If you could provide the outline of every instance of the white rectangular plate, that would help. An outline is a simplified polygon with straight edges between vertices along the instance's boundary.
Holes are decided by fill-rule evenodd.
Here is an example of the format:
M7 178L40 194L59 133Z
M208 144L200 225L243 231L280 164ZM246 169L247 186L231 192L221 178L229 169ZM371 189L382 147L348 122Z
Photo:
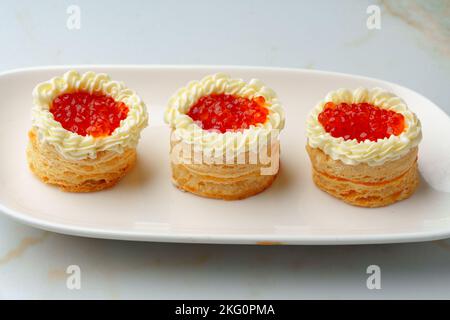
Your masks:
M0 211L20 221L36 227L61 233L91 237L149 241L248 244L359 244L422 241L450 237L450 118L434 104L416 92L394 84L363 77L317 71L247 67L116 66L83 66L75 68L81 71L107 72L113 79L122 81L139 93L149 107L150 125L143 133L138 149L138 166L113 189L95 193L83 194L65 193L54 187L43 184L32 175L27 167L25 156L27 133L30 127L31 91L36 84L66 71L70 67L53 67L14 71L0 75ZM203 198L179 191L171 184L168 153L169 149L169 130L162 120L163 110L168 99L177 89L190 81L220 71L245 79L259 78L276 91L286 110L286 127L282 134L281 172L272 187L259 195L240 201L222 201ZM384 208L368 209L350 206L317 189L311 179L310 164L305 149L305 120L309 111L328 91L342 87L355 88L359 86L382 87L401 96L422 121L424 138L419 149L419 164L421 175L421 184L415 195L409 199Z

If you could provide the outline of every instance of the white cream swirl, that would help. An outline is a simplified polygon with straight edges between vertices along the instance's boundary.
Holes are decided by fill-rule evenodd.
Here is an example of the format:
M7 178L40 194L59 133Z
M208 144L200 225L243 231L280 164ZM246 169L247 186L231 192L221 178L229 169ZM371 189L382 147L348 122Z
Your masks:
M278 138L279 131L284 127L285 120L284 111L274 91L263 84L260 80L254 79L247 83L240 79L232 79L227 75L222 73L218 73L204 77L201 81L192 81L188 83L186 87L180 88L169 100L164 116L164 120L173 128L175 137L188 144L193 145L194 150L199 150L213 152L217 157L227 152L232 152L236 154L247 151L255 151L258 146L262 148L265 141L273 141ZM241 131L228 131L224 133L204 130L190 117L186 114L189 110L200 98L212 94L228 94L243 97L250 99L261 96L265 99L266 107L269 111L267 119L264 123L259 123Z
M122 82L112 81L108 75L91 72L87 72L81 75L76 70L70 70L61 77L55 77L48 81L38 84L33 91L32 125L38 131L39 142L52 144L62 156L70 160L93 159L97 158L97 152L107 150L122 153L125 148L133 148L137 145L141 131L148 125L148 117L146 106L139 96L132 90L126 87ZM129 110L126 118L120 122L120 126L113 131L111 135L103 137L82 136L64 129L60 123L54 119L53 115L49 110L54 99L61 94L78 91L86 91L90 93L100 92L111 97L116 101L123 102L128 106Z
M421 125L419 120L414 113L409 110L405 102L397 96L380 88L369 89L359 88L353 91L345 89L341 89L328 93L326 97L316 105L307 118L306 127L307 136L309 145L314 148L319 148L334 160L340 160L344 163L350 165L355 165L361 163L365 163L371 166L381 165L387 161L399 159L419 144L422 138ZM384 109L392 110L403 115L405 122L405 129L399 136L392 135L388 138L380 139L376 141L371 141L367 139L359 143L356 139L350 140L345 140L341 137L337 138L331 136L323 127L318 120L318 116L322 111L326 102L333 102L337 104L342 102L353 103L360 103L365 102Z

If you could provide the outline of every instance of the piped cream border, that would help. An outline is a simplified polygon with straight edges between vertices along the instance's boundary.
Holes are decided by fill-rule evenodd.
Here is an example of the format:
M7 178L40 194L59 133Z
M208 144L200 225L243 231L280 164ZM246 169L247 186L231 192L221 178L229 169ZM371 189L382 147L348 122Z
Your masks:
M87 72L81 75L76 70L70 70L60 77L55 77L48 81L42 82L35 87L32 94L34 106L32 110L32 125L38 131L39 142L52 144L60 154L67 159L78 160L89 158L95 160L98 152L107 150L122 153L125 148L135 148L140 137L140 133L148 125L148 117L146 105L134 91L128 88L121 82L111 80L108 75L101 73ZM53 99L64 93L77 91L81 90L91 92L101 92L110 96L117 101L125 102L129 109L127 118L121 121L120 126L114 130L110 136L102 137L82 136L64 129L60 123L55 120L49 109Z
M334 160L341 160L344 164L355 165L361 163L366 163L372 166L381 165L387 161L399 159L419 144L422 138L421 127L421 123L415 114L409 109L404 101L394 94L386 91L380 88L367 89L363 88L359 88L353 91L346 89L339 89L328 93L325 98L318 103L308 116L306 123L306 132L309 145L314 148L319 148ZM399 136L391 135L389 138L379 139L375 141L366 140L360 143L356 139L350 140L345 140L342 138L336 138L331 136L318 121L318 116L327 102L333 102L337 104L342 102L353 103L357 103L366 102L382 108L395 111L402 114L405 119L405 129Z
M179 89L169 100L164 116L165 123L168 123L173 130L173 135L184 142L193 146L195 150L208 150L210 153L212 149L215 156L219 156L227 152L232 152L236 154L247 151L254 151L258 146L258 141L268 141L268 137L278 136L279 132L284 128L285 120L284 111L275 92L266 86L259 80L253 79L247 83L240 79L233 79L229 76L223 73L218 73L204 77L201 81L191 81L186 86ZM213 94L222 94L222 93L235 95L248 98L252 98L260 96L264 97L269 113L266 122L251 127L240 131L229 131L225 133L204 130L197 124L186 114L191 106L197 102L202 96Z

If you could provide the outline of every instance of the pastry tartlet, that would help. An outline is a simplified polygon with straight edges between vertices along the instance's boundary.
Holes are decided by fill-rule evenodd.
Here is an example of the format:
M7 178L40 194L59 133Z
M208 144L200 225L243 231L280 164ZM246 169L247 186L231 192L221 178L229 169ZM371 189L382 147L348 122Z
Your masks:
M256 194L268 188L276 178L279 168L279 132L284 126L284 112L274 91L265 86L261 81L254 79L247 83L240 79L232 79L221 72L190 83L176 92L169 101L165 114L165 121L171 126L171 159L172 181L178 188L201 196L229 200L242 199Z
M419 181L417 160L418 146L422 138L420 122L414 113L410 111L404 101L392 93L376 88L371 90L360 88L353 91L342 89L330 92L325 99L319 102L307 118L307 149L312 165L312 175L314 183L322 190L352 205L367 207L376 207L385 206L409 197L415 192Z
M33 91L32 127L29 133L29 143L27 149L27 158L30 169L43 182L54 185L67 192L86 192L97 191L114 186L136 163L136 147L142 130L147 126L148 118L145 104L135 92L127 88L123 83L111 80L108 75L88 72L81 75L72 69L63 75L37 85Z

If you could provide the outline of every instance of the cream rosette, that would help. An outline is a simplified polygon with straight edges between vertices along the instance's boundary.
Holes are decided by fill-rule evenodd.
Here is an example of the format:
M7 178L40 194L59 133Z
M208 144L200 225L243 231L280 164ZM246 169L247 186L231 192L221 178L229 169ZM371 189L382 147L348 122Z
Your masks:
M329 92L325 98L316 105L307 118L306 130L309 147L320 149L334 160L340 160L344 163L350 165L356 165L361 163L365 163L371 166L381 165L386 162L398 159L405 155L420 143L422 137L420 121L414 113L410 111L405 102L400 98L394 94L379 88L369 89L359 88L353 91L346 89L340 89ZM394 111L403 115L405 123L405 127L403 131L400 135L391 135L390 137L373 141L367 139L359 143L356 139L350 140L345 140L341 137L335 138L325 130L318 120L318 115L323 111L324 107L327 102L332 102L336 104L343 103L368 103L381 108Z
M252 79L247 83L240 79L233 79L222 72L204 77L201 81L191 81L184 87L178 90L169 100L164 116L165 122L169 124L172 129L172 139L180 141L195 152L216 159L222 158L225 154L237 156L245 152L257 153L263 148L267 148L267 143L278 142L279 132L284 127L285 119L284 112L275 92L263 84L260 80ZM192 118L187 115L189 110L200 98L212 94L228 94L250 99L260 97L265 99L265 106L269 111L266 121L238 131L228 131L224 133L202 129Z
M113 151L117 153L123 153L126 148L135 148L140 137L140 133L148 125L148 116L145 103L141 99L134 91L128 88L121 82L111 80L108 75L101 73L87 72L81 75L76 71L72 70L67 72L61 77L55 77L48 81L38 84L33 91L32 125L37 131L40 143L50 143L65 158L71 160L95 159L99 151ZM86 91L90 93L102 93L111 97L116 101L124 102L129 109L127 117L120 122L120 126L113 131L111 135L102 137L82 136L64 129L60 123L54 119L53 115L49 110L54 99L61 94L77 91Z

